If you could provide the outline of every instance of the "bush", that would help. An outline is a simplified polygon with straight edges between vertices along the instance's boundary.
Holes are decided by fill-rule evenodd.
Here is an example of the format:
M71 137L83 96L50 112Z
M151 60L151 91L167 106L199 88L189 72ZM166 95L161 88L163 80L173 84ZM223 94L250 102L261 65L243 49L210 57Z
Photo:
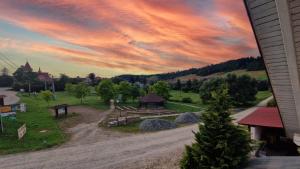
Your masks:
M265 91L269 90L270 86L269 81L267 80L260 80L258 81L257 82L257 90L260 91Z
M166 120L158 119L147 119L143 121L142 122L139 127L140 130L143 131L157 131L162 130L171 129L176 127L176 124L172 122Z
M182 97L182 102L187 103L192 103L192 99L189 97L184 97L183 99Z
M197 123L199 121L198 118L194 113L187 112L185 113L184 113L180 115L175 119L175 123L178 124L182 124Z
M274 98L268 102L267 105L269 107L276 107L277 105L277 104Z
M44 91L41 92L42 97L47 103L48 107L49 105L49 103L52 99L53 101L54 96L52 92L48 90Z

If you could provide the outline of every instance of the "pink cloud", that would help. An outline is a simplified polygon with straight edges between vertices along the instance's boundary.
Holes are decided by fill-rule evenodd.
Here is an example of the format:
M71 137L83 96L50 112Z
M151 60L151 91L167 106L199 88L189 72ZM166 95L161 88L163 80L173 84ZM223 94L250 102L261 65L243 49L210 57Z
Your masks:
M18 26L54 39L89 49L90 52L65 47L42 44L32 46L30 50L44 50L63 60L71 62L123 70L127 72L144 72L153 73L173 71L194 67L200 67L209 64L241 57L258 54L250 25L242 1L225 0L211 1L213 5L212 10L203 14L197 13L192 7L179 0L169 1L157 1L135 0L129 2L125 0L115 1L89 1L55 0L47 2L41 0L37 1L29 0L18 1L12 0L5 0L0 2L0 19Z

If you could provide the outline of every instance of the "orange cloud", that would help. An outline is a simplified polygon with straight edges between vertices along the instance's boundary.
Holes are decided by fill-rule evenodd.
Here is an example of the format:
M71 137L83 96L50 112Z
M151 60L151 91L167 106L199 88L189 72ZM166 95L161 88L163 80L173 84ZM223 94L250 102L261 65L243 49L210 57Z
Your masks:
M0 4L0 20L12 23L18 26L62 42L78 46L77 48L34 43L29 50L43 50L60 59L71 62L123 70L127 73L153 73L174 71L194 67L200 67L209 64L241 57L258 54L251 30L242 1L225 0L203 1L202 8L192 4L197 2L188 3L182 0L162 1L133 0L129 2L125 0L113 1L87 1L55 0L46 2L41 0L26 0L22 1L12 0L2 0ZM204 10L206 6L212 9Z

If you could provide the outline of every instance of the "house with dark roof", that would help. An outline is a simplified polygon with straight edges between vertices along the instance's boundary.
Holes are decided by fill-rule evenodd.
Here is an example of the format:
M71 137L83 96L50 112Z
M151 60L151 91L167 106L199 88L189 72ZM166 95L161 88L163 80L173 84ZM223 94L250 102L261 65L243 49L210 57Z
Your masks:
M139 98L139 103L140 107L160 107L164 106L165 102L165 99L163 97L156 95L158 94L152 93L150 93L144 96Z
M28 60L25 64L26 65L22 65L21 68L26 72L32 72L33 70L29 63L28 64Z
M38 75L37 76L40 81L47 82L51 82L52 80L52 78L51 78L49 73L47 72L42 72L40 68L39 69L37 73Z

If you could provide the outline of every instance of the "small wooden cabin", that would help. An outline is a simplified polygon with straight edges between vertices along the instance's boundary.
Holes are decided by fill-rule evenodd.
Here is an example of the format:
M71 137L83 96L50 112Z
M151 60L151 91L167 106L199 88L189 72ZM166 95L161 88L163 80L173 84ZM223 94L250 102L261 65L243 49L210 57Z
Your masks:
M146 108L151 107L151 108L155 107L153 108L163 107L165 103L165 99L163 97L159 96L158 95L153 93L150 93L145 96L139 98L139 106L142 107L148 107Z

